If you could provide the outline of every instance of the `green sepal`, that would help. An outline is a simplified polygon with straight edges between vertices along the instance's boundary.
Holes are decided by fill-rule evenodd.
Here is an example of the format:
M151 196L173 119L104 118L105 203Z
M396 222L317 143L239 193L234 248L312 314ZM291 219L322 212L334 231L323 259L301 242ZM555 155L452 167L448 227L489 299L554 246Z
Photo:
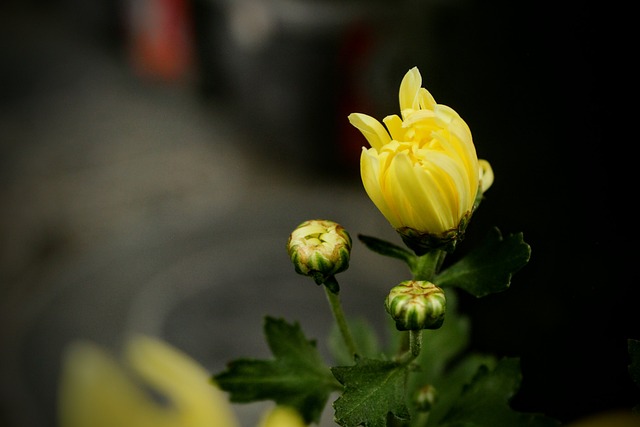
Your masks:
M354 427L358 426L371 427L386 427L388 417L392 416L401 420L406 420L410 417L406 402L406 385L409 366L392 361L363 358L359 358L353 366L335 367L331 369L337 380L344 385L344 392L333 404L335 412L334 420L343 427Z
M531 248L523 239L522 233L511 234L504 238L498 228L493 228L487 235L482 244L470 252L464 257L444 270L434 278L433 282L441 287L454 286L462 289L477 297L481 297L506 290L510 285L512 275L528 263L531 253Z
M269 347L275 358L270 360L238 359L230 362L227 366L227 370L213 376L212 380L223 390L230 393L230 401L238 403L246 403L265 400L272 400L279 404L295 408L302 416L306 423L318 423L331 392L342 389L322 360L317 350L315 342L306 339L298 323L290 324L281 319L265 317L264 331Z
M454 252L458 243L464 239L466 229L470 221L472 212L468 212L462 216L457 227L445 231L440 233L433 233L423 230L417 230L410 227L401 227L395 230L400 236L405 244L414 251L417 256L421 256L433 251L438 250L444 251L450 254Z
M504 358L498 362L493 370L481 364L471 383L466 386L447 414L438 422L437 427L514 427L553 427L561 425L558 421L540 414L517 412L510 407L509 402L518 390L521 382L520 362L518 358Z

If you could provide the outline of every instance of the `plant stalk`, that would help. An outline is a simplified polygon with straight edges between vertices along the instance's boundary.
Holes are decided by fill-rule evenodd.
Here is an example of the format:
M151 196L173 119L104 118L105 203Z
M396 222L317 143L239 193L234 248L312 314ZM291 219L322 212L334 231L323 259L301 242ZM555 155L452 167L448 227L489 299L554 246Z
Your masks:
M409 330L410 346L410 350L411 354L414 359L418 357L420 353L422 345L422 330Z
M352 336L345 317L339 297L339 293L331 291L330 286L324 285L325 292L335 320L337 324L346 346L351 355L354 356L358 354L358 351ZM327 281L333 282L331 288L334 289L338 289L337 282L334 276L331 276Z
M432 281L434 277L438 272L441 267L447 252L440 250L433 250L421 256L417 257L415 263L411 266L411 270L414 280L419 280Z

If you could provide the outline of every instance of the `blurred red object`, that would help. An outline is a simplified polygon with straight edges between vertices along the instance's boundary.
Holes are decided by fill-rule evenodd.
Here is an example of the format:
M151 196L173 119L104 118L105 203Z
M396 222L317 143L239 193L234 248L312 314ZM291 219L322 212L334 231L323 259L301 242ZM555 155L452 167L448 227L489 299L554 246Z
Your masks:
M362 147L366 145L366 141L360 132L350 124L347 118L349 114L356 112L367 113L371 114L374 107L374 101L366 94L370 87L363 86L362 76L368 74L368 69L371 65L371 58L374 52L377 40L374 26L370 23L358 21L353 23L344 34L338 57L338 66L342 73L343 81L341 85L341 91L338 108L338 148L340 159L347 168L357 168Z
M134 69L140 76L154 80L171 81L183 80L191 74L193 66L193 30L190 12L190 2L186 0L128 0L126 23L128 35L128 53Z

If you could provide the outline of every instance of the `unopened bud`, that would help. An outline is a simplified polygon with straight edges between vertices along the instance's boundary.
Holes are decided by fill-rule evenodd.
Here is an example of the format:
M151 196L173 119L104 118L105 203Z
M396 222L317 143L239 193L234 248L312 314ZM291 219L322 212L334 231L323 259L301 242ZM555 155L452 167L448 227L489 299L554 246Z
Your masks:
M312 277L318 285L324 283L326 279L348 268L352 243L351 237L341 225L329 220L311 220L301 223L289 236L287 247L288 252L297 273Z
M385 301L385 308L395 321L397 330L409 330L436 329L440 327L444 320L446 305L446 300L444 291L432 283L427 281L416 281L412 280L402 282L398 285L392 288Z
M414 396L414 404L416 405L416 409L421 412L429 412L435 403L437 399L437 392L435 388L431 385L427 384L416 391L416 393Z

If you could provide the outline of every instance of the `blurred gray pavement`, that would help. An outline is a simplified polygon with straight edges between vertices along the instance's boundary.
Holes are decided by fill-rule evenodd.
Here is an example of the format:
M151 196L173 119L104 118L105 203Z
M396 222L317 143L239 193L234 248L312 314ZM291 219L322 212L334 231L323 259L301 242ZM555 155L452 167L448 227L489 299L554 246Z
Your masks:
M128 333L140 332L162 337L192 355L212 372L222 371L227 361L239 357L269 357L261 332L263 316L272 315L300 322L308 337L318 340L321 353L329 357L324 341L331 324L331 315L322 289L293 271L284 247L289 233L298 223L310 218L327 218L342 223L356 240L350 270L342 275L342 299L348 315L367 317L379 327L384 320L383 302L388 284L405 278L403 266L370 253L354 237L358 233L397 238L367 198L355 174L335 177L323 172L323 164L298 165L291 157L264 154L270 150L253 148L274 141L261 141L225 105L201 101L193 84L162 84L144 81L134 75L125 59L91 40L80 37L64 24L38 15L28 22L13 21L3 29L21 40L15 46L5 39L0 130L0 281L0 424L7 427L54 427L55 402L61 352L74 339L91 339L116 352ZM244 425L252 426L266 404L236 405ZM322 425L332 425L330 412L324 414Z

